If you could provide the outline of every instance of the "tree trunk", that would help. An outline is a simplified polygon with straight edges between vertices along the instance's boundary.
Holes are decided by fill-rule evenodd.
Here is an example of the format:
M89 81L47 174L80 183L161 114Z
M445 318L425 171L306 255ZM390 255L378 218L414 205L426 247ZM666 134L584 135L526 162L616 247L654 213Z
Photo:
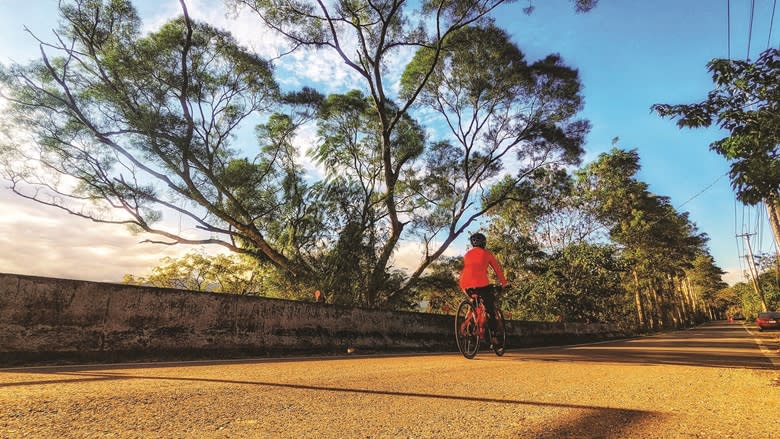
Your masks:
M776 270L780 273L780 199L776 197L771 197L765 200L765 203L768 215L768 221L772 229L775 245L776 252L775 257Z
M700 301L698 296L694 290L690 278L686 276L683 280L688 297L691 305L693 322L691 323L700 323L702 316L702 305Z
M777 197L766 198L765 203L767 211L769 223L772 229L773 233L774 240L776 245L776 249L780 249L780 202Z
M694 317L694 306L691 300L691 298L685 284L686 278L684 277L677 277L676 280L679 293L681 301L683 305L685 324L687 326L692 324Z
M398 173L394 171L394 166L392 152L392 146L386 110L381 110L377 112L381 120L383 129L382 140L382 156L384 172L384 181L386 186L385 205L388 211L388 218L390 222L390 234L381 251L370 276L366 294L366 305L370 308L378 307L378 300L379 292L383 285L389 261L401 236L405 223L400 221L395 194ZM385 100L374 98L378 109L385 109Z
M649 288L650 308L650 319L653 330L663 326L663 321L662 316L661 309L658 296L656 289L654 285Z
M672 277L670 280L675 290L679 309L678 313L681 321L681 325L688 326L691 320L691 307L684 288L683 279L680 277Z
M647 323L645 317L645 311L638 276L636 270L632 270L635 286L635 301L639 326L642 329L647 329Z

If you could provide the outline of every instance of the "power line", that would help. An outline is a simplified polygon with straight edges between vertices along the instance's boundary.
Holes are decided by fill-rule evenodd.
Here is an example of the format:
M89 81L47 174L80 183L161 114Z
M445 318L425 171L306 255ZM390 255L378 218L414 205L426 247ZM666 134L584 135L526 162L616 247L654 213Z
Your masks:
M730 23L731 19L730 8L730 0L727 0L727 47L728 59L731 60L731 40Z
M721 179L729 173L728 170L727 172L723 174L718 177L711 183L703 189L697 193L681 204L677 206L677 210L678 209L699 196L711 188Z
M751 47L752 33L754 17L755 4L755 0L751 0L751 9L749 27L748 43L747 50L747 57L746 59L749 63L750 59L750 51Z
M777 0L774 0L773 3L772 11L770 20L770 24L767 42L767 46L766 49L768 50L770 46L771 37L773 28L773 25L776 8L777 2Z

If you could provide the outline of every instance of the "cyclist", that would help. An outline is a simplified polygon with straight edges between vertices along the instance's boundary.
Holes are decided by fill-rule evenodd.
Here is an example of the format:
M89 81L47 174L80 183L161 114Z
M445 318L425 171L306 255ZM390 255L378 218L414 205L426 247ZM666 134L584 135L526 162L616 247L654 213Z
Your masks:
M460 276L459 285L463 292L470 298L472 294L477 294L482 297L484 304L489 315L488 325L492 336L490 341L493 346L499 345L496 337L497 323L495 315L495 295L493 287L490 283L488 276L488 266L494 271L502 287L506 287L507 283L501 268L493 253L485 248L486 244L486 236L481 233L476 233L470 236L471 249L464 256L464 266Z

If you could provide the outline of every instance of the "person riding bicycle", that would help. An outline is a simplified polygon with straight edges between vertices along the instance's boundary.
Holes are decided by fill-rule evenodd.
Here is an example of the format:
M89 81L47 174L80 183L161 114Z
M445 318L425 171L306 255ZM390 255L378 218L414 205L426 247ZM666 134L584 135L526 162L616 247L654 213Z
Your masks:
M477 294L482 297L485 307L489 314L488 327L492 333L491 342L493 346L498 345L498 339L496 338L497 322L495 314L495 293L488 277L488 266L494 271L502 287L506 287L507 283L501 268L493 253L485 248L486 244L486 238L484 234L478 232L470 236L471 249L464 256L464 266L460 276L459 285L463 292L471 299L472 294Z

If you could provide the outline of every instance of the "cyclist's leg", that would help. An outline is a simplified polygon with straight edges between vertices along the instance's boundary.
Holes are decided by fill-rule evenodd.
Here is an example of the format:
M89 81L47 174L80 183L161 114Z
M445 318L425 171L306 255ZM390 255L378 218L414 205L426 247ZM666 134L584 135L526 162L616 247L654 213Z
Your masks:
M494 338L497 336L497 331L498 327L495 310L495 295L493 286L489 286L484 288L480 291L486 310L488 311L489 317L487 324L489 329L491 333L491 337ZM491 340L491 343L495 342L495 340Z

